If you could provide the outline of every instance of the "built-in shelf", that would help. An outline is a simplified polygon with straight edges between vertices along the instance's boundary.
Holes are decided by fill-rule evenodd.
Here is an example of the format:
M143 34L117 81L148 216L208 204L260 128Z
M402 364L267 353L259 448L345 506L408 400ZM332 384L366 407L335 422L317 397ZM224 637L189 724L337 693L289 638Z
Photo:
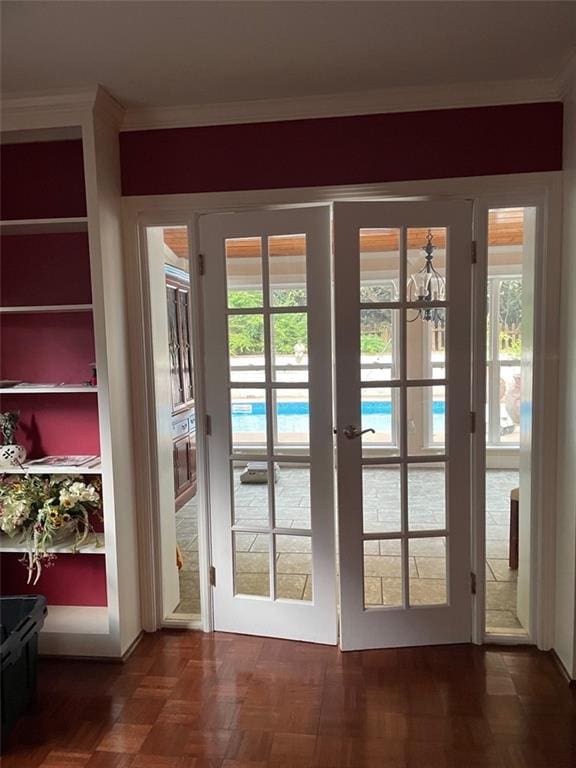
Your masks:
M86 217L77 217L73 218L58 218L36 219L10 220L0 221L0 234L5 235L40 234L80 232L86 232L88 223Z
M50 305L28 306L18 306L0 307L0 314L49 313L85 312L93 311L93 304L68 304L66 305Z
M48 605L48 611L41 634L83 634L88 635L109 633L108 607L78 606L62 606Z
M35 465L28 465L25 463L20 467L0 467L0 474L12 474L17 475L21 474L48 475L60 474L83 475L97 475L102 473L102 468L100 464L94 467L87 468L75 465L69 466L51 466L51 467Z
M75 393L93 393L99 390L94 386L80 385L70 385L42 386L24 386L4 387L0 388L0 393L9 394L52 394Z
M74 538L64 539L47 548L47 551L57 554L88 554L92 555L97 554L105 555L104 534L102 533L90 534L85 542L74 550ZM19 543L17 538L13 539L4 534L0 535L0 553L24 553L28 551L28 546L24 543Z

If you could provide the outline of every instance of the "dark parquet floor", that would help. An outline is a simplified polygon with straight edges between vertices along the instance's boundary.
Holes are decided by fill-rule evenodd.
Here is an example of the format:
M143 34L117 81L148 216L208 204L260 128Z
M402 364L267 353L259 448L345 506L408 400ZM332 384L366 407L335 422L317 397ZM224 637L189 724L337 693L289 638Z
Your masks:
M4 745L2 768L576 768L576 692L569 689L550 656L529 648L485 648L458 646L341 653L335 648L251 637L189 632L164 632L146 636L125 664L40 659L38 700L35 708L20 721Z

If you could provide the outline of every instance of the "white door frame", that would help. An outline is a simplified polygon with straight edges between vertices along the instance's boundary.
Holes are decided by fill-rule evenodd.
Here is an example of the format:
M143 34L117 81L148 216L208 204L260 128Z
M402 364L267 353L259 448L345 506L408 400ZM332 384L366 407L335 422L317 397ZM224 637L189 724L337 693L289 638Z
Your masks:
M558 345L561 254L561 216L562 172L537 173L326 187L123 197L124 246L132 367L134 440L137 478L140 562L148 566L140 569L143 629L153 631L161 625L158 586L158 564L154 538L157 494L158 456L155 442L152 404L154 370L147 340L147 309L146 270L138 237L139 227L189 223L190 251L197 254L197 218L198 214L269 207L320 204L338 200L381 199L467 198L475 201L474 223L479 260L474 289L476 318L483 313L482 271L487 261L486 226L488 208L502 206L541 206L542 212L540 231L541 252L535 275L537 312L534 330L534 357L539 363L535 369L533 399L532 474L533 550L536 555L533 565L533 625L530 640L543 650L552 648L554 629L555 546L556 489L555 484L557 417ZM473 521L472 566L478 576L478 589L473 619L473 642L484 643L484 526L483 495L484 470L483 451L483 415L480 409L473 449ZM210 550L207 498L199 499L201 569L202 629L212 631L207 554ZM199 476L206 477L206 457L203 434L198 432ZM204 422L204 381L197 380L199 425ZM477 332L473 347L477 359L483 360L483 331ZM477 403L483 374L476 364L473 388ZM194 330L196 347L202 355L198 337L200 333L197 322ZM200 296L193 296L198 307Z

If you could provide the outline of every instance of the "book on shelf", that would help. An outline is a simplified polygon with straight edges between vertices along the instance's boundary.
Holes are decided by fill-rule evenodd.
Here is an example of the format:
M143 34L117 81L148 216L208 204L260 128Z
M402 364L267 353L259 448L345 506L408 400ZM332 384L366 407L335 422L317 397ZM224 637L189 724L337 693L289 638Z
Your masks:
M70 467L84 469L94 468L100 464L100 456L96 455L51 455L38 459L29 461L24 464L24 468L29 467Z

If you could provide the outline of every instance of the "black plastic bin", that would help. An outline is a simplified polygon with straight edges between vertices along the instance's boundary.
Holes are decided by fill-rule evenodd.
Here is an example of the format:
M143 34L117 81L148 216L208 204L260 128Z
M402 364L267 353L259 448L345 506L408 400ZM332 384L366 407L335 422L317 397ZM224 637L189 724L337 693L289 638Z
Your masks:
M38 595L26 596L0 597L1 678L1 722L2 736L5 736L12 724L28 707L33 702L36 692L36 679L38 636L43 625L47 611L45 597Z

